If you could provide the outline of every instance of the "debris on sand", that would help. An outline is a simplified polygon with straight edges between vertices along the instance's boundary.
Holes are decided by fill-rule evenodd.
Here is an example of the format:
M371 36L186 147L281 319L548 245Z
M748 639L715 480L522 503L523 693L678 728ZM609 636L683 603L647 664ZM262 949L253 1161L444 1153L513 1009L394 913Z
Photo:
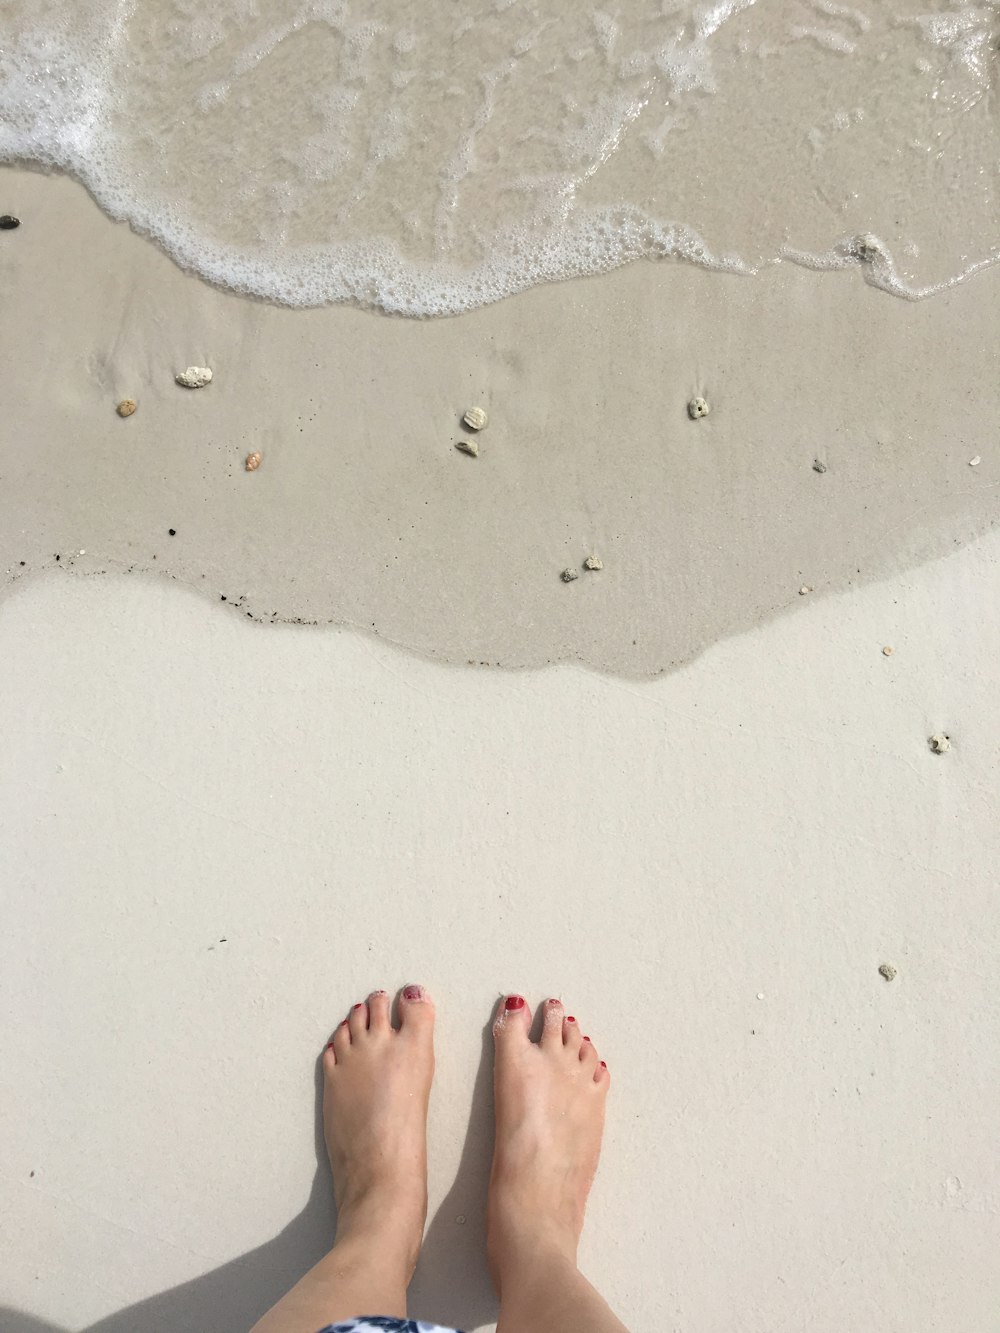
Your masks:
M933 752L940 754L949 751L951 747L950 737L943 733L935 733L929 738L928 743Z
M175 376L175 382L186 388L193 389L204 387L212 381L213 373L211 369L206 367L190 366Z
M978 466L981 462L981 456L977 455L969 460L969 466L974 467Z
M806 596L814 590L812 585L802 584L798 591L800 596Z
M463 416L463 422L468 428L478 431L485 428L488 420L486 411L480 407L475 406L467 409Z
M579 571L571 566L562 571L560 577L564 583L569 583L579 578Z
M0 229L5 230L12 230L20 227L20 219L12 215L5 214L0 216Z
M119 416L124 418L130 416L136 411L137 405L134 400L127 398L121 401L117 404L116 411Z
M891 963L885 962L879 966L878 971L881 976L887 981L891 981L897 976L897 969Z
M705 398L697 396L690 400L687 407L688 413L692 420L700 419L708 415L711 410L710 406Z
M603 561L595 555L591 555L586 558L584 562L584 568L591 571L603 570Z
M887 657L893 655L894 650L892 646L885 645L882 650L883 655Z
M479 449L478 442L474 439L464 439L456 442L456 448L474 457L478 457Z
M813 470L821 474L827 471L827 465L819 459L815 459L812 465Z
M261 464L263 455L259 452L253 452L247 455L245 462L245 470L249 472L257 470Z

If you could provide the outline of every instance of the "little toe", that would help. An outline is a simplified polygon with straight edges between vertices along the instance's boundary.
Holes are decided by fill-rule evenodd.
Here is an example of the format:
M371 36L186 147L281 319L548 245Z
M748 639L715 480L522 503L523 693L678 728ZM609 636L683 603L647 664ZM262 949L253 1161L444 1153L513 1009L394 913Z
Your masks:
M367 1001L369 1019L368 1023L369 1031L387 1032L391 1025L390 998L387 992L383 990L379 990L370 994Z
M574 1015L566 1015L563 1025L563 1041L565 1046L577 1052L583 1039L578 1023Z
M585 1035L582 1037L579 1055L580 1061L587 1064L597 1064L599 1058L596 1050L589 1036Z
M407 984L400 993L399 1008L401 1031L415 1036L429 1038L432 1033L435 1014L433 1002L425 988L417 984Z
M368 1010L366 1004L360 1002L353 1005L348 1016L348 1024L352 1041L357 1041L364 1037L368 1026Z
M322 1060L325 1069L334 1067L336 1062L335 1044L332 1037L326 1044L322 1053Z
M565 1015L564 1006L559 999L552 998L547 1001L544 1008L543 1027L540 1041L543 1046L556 1045L563 1045L563 1028Z
M509 993L501 1002L493 1024L493 1034L498 1051L504 1049L519 1048L528 1042L532 1018L530 1008L522 995Z
M599 1085L606 1091L610 1081L610 1074L606 1062L600 1059L596 1066L593 1077L595 1084Z

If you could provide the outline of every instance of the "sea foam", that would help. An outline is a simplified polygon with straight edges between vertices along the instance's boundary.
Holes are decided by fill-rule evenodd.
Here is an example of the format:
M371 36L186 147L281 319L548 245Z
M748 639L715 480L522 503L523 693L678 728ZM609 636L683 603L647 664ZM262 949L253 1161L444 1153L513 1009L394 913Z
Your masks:
M920 299L953 284L1000 257L999 134L989 107L998 67L996 6L913 3L855 7L824 0L719 0L713 3L591 8L569 0L469 0L397 10L373 0L299 0L283 6L228 0L209 6L189 0L12 0L0 57L0 161L38 163L78 177L107 213L155 239L182 265L221 285L292 306L348 301L418 317L459 313L542 282L605 271L638 259L671 259L746 275L783 260L820 268L855 268L865 280L898 296Z

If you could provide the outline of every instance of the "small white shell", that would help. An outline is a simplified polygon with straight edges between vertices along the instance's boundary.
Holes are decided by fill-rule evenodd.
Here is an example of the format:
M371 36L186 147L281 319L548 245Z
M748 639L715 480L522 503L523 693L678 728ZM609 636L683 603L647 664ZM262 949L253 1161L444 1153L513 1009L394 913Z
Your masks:
M585 569L594 571L603 569L603 561L598 557L593 555L586 558L584 562Z
M897 970L894 965L888 962L884 962L879 966L878 971L881 976L887 981L891 981L897 976Z
M488 420L486 411L479 406L468 408L464 414L463 419L464 424L469 428L478 431L484 429Z
M711 409L705 398L698 396L691 399L688 404L688 412L691 419L696 420L704 417L708 415Z
M472 456L478 456L479 450L478 442L474 439L463 439L456 442L456 448Z
M812 585L807 585L803 584L798 591L800 596L804 596L807 595L813 591Z
M560 577L564 583L568 583L579 578L579 571L571 566L562 571Z
M974 467L978 466L981 462L981 456L977 455L969 460L969 466Z
M175 376L176 383L184 387L192 389L203 387L212 381L213 373L211 369L206 367L190 366Z
M945 733L936 733L929 738L929 745L934 752L939 754L947 752L951 747L950 739Z

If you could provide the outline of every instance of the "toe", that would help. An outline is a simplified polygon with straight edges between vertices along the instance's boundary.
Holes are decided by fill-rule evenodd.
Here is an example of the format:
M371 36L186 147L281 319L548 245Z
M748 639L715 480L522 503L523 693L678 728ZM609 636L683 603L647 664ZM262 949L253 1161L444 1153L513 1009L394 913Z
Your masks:
M563 1041L563 1027L565 1015L564 1006L559 999L552 998L547 1000L544 1008L543 1025L541 1040L542 1046L555 1045L561 1045Z
M610 1082L610 1074L606 1062L600 1059L597 1064L594 1073L594 1082L606 1090Z
M580 1028L575 1016L571 1015L567 1015L564 1020L563 1027L563 1041L565 1046L575 1051L579 1049L582 1039Z
M516 994L509 994L501 1001L493 1026L493 1033L498 1050L506 1047L521 1046L528 1041L532 1019L531 1010L523 996Z
M333 1068L336 1064L335 1044L332 1037L327 1043L322 1053L322 1057L324 1069Z
M368 1013L367 1004L359 1002L353 1005L348 1016L348 1023L352 1042L361 1039L367 1030L368 1024Z
M589 1036L583 1035L581 1041L579 1056L580 1062L590 1065L594 1065L598 1063L598 1054Z
M369 1018L368 1026L370 1031L388 1032L391 1024L390 1013L390 998L387 992L383 990L378 990L369 995L367 1002Z
M351 1035L348 1020L344 1019L335 1031L332 1039L335 1056L338 1061L343 1059L351 1044Z
M402 989L399 1000L400 1030L405 1033L429 1037L432 1033L435 1013L433 1002L423 986L416 984L409 984Z

